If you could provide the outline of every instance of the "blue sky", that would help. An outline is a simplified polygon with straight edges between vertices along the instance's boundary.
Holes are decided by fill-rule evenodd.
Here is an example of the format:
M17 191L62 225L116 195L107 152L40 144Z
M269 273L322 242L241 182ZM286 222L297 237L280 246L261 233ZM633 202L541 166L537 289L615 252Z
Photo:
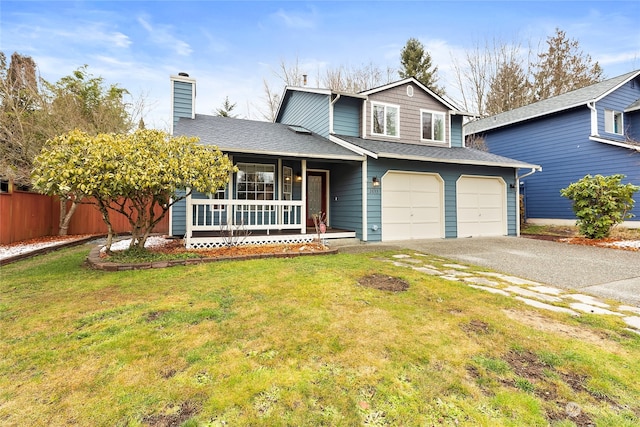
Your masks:
M263 103L263 78L280 93L284 85L273 75L282 61L290 63L296 59L309 76L310 85L316 86L316 76L339 66L358 67L372 63L382 68L399 66L399 53L409 37L416 37L421 41L439 67L440 83L455 100L456 94L451 58L463 61L465 51L490 39L516 41L537 51L541 50L547 37L553 35L556 27L565 31L570 38L578 40L583 51L601 64L607 78L640 68L640 2L614 1L511 1L489 2L353 1L349 2L315 1L261 2L187 1L65 1L2 1L0 5L0 49L9 57L14 51L33 57L43 78L54 82L86 63L93 74L129 90L134 98L145 97L147 105L146 122L150 126L168 130L170 109L169 76L182 71L197 79L197 113L211 114L222 105L225 95L237 104L236 111L243 117L259 119Z

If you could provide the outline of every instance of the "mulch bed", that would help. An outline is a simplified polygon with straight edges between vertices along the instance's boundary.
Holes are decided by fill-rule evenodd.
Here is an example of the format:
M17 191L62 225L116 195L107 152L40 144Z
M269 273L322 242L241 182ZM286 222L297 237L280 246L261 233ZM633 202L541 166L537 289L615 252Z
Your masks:
M552 241L586 246L603 247L613 249L632 251L640 251L640 248L619 246L613 245L613 243L621 241L620 239L611 238L597 239L590 239L582 237L572 237L548 235L522 234L521 237L539 240Z

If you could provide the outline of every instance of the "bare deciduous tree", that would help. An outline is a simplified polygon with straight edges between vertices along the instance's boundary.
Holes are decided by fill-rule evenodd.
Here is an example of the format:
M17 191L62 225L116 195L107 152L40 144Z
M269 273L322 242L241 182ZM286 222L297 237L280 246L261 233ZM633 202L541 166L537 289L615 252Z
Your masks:
M491 79L487 96L485 111L489 116L520 107L530 103L531 97L530 85L529 85L526 74L521 64L516 57L509 58L504 58L505 62L499 65L496 73Z
M532 78L535 91L534 96L536 101L555 96L599 82L603 79L603 71L597 62L593 63L590 55L584 53L580 50L578 41L574 39L569 39L564 31L556 28L555 34L547 38L547 50L538 54L538 58Z
M389 83L394 80L395 70L389 66L384 70L371 62L360 67L349 67L342 65L336 68L326 70L325 77L321 80L324 86L337 92L356 93L360 92Z
M326 69L323 76L320 69L314 70L304 70L297 57L293 62L289 63L283 60L280 62L278 71L273 71L274 75L283 86L302 86L308 83L309 71L316 71L316 85L339 92L356 93L392 82L397 71L390 67L383 69L372 63L366 64L359 67L352 67L341 65L335 68ZM263 81L263 108L259 108L262 118L269 121L275 120L281 97L279 90L275 90L265 77Z
M515 71L519 69L524 69L523 63L527 61L526 69L528 70L528 55L524 55L519 43L509 43L495 39L487 40L482 44L478 42L473 48L466 51L462 63L457 58L452 58L456 83L462 99L459 101L467 111L477 112L481 117L492 113L486 110L490 96L494 96L491 101L494 104L501 104L500 95L496 94L490 95L492 91L492 84L495 89L500 89L501 80L497 76L502 69L503 78L508 70L504 68L506 64L514 68L508 71ZM508 86L513 83L504 83ZM516 98L520 98L520 94Z

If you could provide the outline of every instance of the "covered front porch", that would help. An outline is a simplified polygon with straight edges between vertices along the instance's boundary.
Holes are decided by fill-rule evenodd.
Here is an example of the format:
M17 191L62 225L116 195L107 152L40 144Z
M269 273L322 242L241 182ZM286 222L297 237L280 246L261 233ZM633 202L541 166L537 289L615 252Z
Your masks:
M304 202L272 200L266 201L251 201L249 206L246 200L200 199L188 198L187 203L187 212L192 212L192 221L187 221L187 231L185 235L185 244L187 248L197 249L241 245L287 244L308 243L316 240L356 238L355 231L331 228L322 223L318 223L318 228L314 225L308 226L304 213Z
M307 243L319 240L357 238L356 230L341 222L336 202L340 197L331 195L331 183L338 189L340 184L331 182L333 164L312 162L298 159L252 159L242 156L235 156L239 170L230 177L228 186L215 194L208 195L195 193L185 199L185 220L184 239L186 248L199 249L244 245L287 244ZM337 215L332 222L333 209ZM345 163L340 163L342 169Z

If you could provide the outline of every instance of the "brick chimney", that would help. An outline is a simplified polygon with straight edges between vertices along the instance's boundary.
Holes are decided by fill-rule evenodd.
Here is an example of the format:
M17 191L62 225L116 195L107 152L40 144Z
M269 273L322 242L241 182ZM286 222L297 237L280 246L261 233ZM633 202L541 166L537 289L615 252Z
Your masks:
M172 115L171 130L171 134L173 134L173 129L180 118L186 118L195 119L196 80L189 77L189 74L181 72L176 75L170 76L171 86L171 109Z

